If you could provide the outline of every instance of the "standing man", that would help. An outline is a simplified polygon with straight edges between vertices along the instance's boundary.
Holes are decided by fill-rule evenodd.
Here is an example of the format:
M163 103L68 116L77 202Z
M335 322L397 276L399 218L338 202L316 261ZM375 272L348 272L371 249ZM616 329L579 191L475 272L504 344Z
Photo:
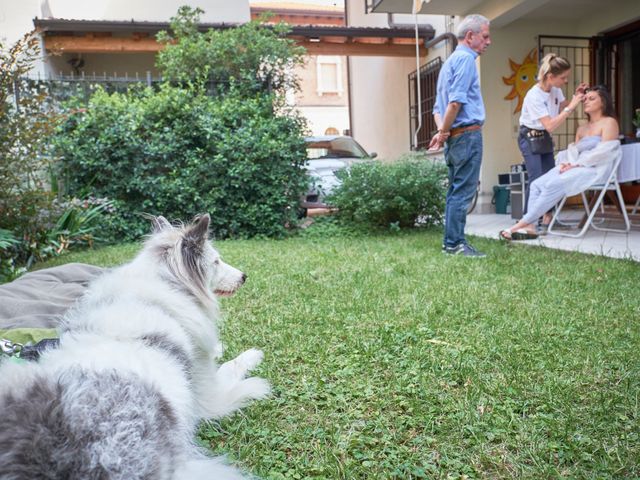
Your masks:
M481 15L472 14L466 17L459 25L457 35L459 43L455 51L444 63L438 76L436 100L433 113L438 130L429 144L429 149L440 149L444 144L444 153L449 172L449 187L446 199L443 253L480 258L486 257L466 242L464 234L467 208L477 188L483 147L481 129L485 119L485 111L480 89L479 78L475 63L476 58L483 53L490 44L489 20Z

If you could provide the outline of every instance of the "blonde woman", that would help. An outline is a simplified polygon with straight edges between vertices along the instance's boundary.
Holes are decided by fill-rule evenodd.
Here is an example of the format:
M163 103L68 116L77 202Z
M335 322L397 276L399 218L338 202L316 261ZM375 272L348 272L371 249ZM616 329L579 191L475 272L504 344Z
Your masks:
M524 159L530 185L538 178L550 170L556 165L553 153L553 142L550 134L560 126L571 114L583 99L586 86L583 82L577 87L571 101L566 100L561 88L567 84L572 64L565 58L550 52L544 57L540 66L536 83L527 93L524 99L519 122L520 126L518 144ZM528 209L529 189L526 189L524 214ZM542 224L548 224L550 220L550 215L546 213Z
M500 238L504 240L523 240L536 238L535 224L540 216L551 208L565 196L578 194L593 184L605 181L617 157L622 154L619 139L619 127L610 93L604 85L588 88L584 97L584 112L588 120L586 124L579 127L576 133L575 142L569 145L568 149L559 153L559 164L531 184L530 208L521 220L510 228L500 232Z

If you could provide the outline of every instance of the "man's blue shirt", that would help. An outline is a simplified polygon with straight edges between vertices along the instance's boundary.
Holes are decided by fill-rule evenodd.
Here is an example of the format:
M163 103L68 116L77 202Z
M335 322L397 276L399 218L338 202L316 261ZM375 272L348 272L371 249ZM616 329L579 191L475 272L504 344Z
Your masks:
M439 113L443 119L448 103L457 102L461 104L461 108L451 127L453 128L473 124L483 124L485 119L485 111L480 89L479 77L474 60L480 55L465 45L460 44L449 58L444 63L438 77L436 100L433 113Z

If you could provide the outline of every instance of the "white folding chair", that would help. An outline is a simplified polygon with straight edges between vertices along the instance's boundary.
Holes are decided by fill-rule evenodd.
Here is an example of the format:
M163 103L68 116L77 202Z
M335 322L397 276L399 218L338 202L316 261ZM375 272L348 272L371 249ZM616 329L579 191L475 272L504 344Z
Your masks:
M640 208L640 195L638 195L638 197L633 207L632 208L631 215L635 215L638 211ZM639 224L631 222L631 225L635 225L633 226L639 225Z
M617 180L617 171L623 156L619 155L613 165L607 180L603 183L593 185L581 192L582 201L587 217L582 227L578 232L564 231L559 231L553 228L556 223L561 223L558 218L567 199L566 194L558 206L548 228L548 233L561 236L578 238L583 236L590 227L602 231L609 231L621 233L629 232L630 228L630 224L620 186ZM625 226L624 229L598 226L593 220L599 208L603 207L603 201L607 191L615 191L620 205ZM596 200L590 209L585 193L590 190L596 191Z

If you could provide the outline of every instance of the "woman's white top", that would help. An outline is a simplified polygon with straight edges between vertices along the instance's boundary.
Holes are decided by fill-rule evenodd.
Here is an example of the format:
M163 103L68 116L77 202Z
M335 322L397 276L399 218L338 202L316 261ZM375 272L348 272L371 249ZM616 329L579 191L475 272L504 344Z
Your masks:
M580 165L580 167L571 169L560 175L566 196L576 195L592 185L605 182L614 164L622 154L621 143L617 140L594 142L594 137L585 137L577 143L571 143L566 150L559 152L556 158L556 164L567 163Z
M551 87L550 92L545 92L537 83L531 87L525 96L523 103L519 124L532 129L540 130L544 130L544 127L539 119L548 116L552 118L558 115L561 103L565 100L564 94L560 88L555 87Z

